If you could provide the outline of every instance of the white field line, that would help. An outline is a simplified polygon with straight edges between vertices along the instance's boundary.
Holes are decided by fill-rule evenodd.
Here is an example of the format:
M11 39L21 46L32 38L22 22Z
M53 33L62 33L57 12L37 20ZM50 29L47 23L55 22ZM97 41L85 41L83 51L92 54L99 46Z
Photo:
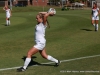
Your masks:
M84 59L90 58L99 57L100 55L94 55L92 56L88 56L82 57L71 59L65 60L61 60L61 63L64 62L72 61ZM17 67L7 68L0 69L0 71L8 70L20 68L21 66ZM43 64L51 64L56 62L48 62L46 63L40 63ZM32 65L35 66L40 66L38 65Z

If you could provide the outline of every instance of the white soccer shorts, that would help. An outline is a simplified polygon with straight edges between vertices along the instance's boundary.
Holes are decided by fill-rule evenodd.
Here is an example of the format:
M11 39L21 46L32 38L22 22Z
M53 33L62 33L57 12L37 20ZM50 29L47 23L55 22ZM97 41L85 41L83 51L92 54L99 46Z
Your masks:
M95 17L92 17L92 20L99 20L99 16Z
M6 15L6 18L10 18L10 15Z
M37 43L33 46L39 50L43 50L45 47L45 43L42 43L38 41L39 42L35 42Z

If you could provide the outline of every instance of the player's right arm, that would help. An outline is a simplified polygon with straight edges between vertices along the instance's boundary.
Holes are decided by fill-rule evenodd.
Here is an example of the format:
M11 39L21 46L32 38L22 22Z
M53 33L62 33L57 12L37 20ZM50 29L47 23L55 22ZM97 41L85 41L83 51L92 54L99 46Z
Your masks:
M100 8L98 11L98 16L100 13Z
M5 6L4 5L3 10L5 10Z

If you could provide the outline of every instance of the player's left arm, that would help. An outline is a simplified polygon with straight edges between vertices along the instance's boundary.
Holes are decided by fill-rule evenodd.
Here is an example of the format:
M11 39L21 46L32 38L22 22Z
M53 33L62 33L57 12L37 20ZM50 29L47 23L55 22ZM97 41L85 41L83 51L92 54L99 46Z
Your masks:
M100 15L100 8L98 11L98 15Z
M10 11L10 16L12 16L12 13L10 9L9 13Z
M98 7L98 15L97 15L98 17L100 13L100 9Z

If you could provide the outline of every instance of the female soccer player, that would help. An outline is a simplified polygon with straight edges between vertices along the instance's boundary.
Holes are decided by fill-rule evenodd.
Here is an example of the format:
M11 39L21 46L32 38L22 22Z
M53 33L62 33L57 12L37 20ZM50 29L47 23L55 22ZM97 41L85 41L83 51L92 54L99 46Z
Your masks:
M3 6L3 10L7 11L6 12L6 26L10 25L10 21L11 11L8 7L9 6L5 6L4 8Z
M42 57L48 60L52 61L56 63L56 64L54 65L59 66L60 61L56 59L51 56L46 54L45 46L46 42L45 35L45 30L47 26L47 22L48 24L47 20L48 16L54 16L55 13L53 12L39 12L39 15L38 13L36 17L37 23L37 24L35 28L35 40L36 44L28 51L26 61L25 59L24 66L22 67L17 69L18 73L19 72L25 71L29 64L31 60L32 55L36 54L38 51L40 53Z
M92 23L95 28L95 31L98 31L98 24L100 11L98 7L97 8L97 3L95 3L93 4L92 13Z

